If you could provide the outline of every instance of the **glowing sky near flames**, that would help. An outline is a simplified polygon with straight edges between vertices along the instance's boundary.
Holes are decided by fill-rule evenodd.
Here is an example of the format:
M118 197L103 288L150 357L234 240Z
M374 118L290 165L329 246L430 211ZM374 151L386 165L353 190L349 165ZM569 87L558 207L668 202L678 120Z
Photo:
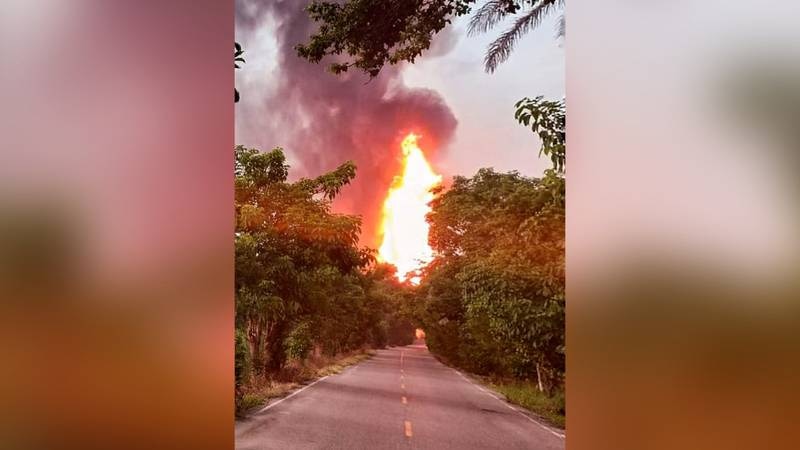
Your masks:
M419 136L412 133L404 138L401 145L403 155L402 172L396 177L384 201L379 232L382 237L382 242L379 248L378 260L396 265L398 279L404 281L410 273L429 262L434 255L428 243L429 226L424 217L430 210L429 202L433 199L432 189L441 183L442 177L434 172L417 143ZM408 280L415 284L419 281L416 276Z

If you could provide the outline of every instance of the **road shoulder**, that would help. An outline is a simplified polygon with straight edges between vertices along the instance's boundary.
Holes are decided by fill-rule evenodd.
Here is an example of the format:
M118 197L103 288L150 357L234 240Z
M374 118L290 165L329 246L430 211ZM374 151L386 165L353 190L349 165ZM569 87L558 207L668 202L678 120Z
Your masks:
M435 354L431 353L437 361L454 371L462 378L481 391L493 397L503 404L508 408L513 410L555 435L564 439L566 432L564 427L550 419L517 403L510 401L506 395L492 387L492 381L486 377L466 372L451 365Z
M337 374L370 358L376 354L375 350L370 350L341 356L322 367L314 370L312 374L306 373L294 380L288 381L279 381L269 380L262 386L251 387L248 393L243 395L248 404L236 413L236 422L246 422L253 416L267 410L278 403L304 390L329 376Z

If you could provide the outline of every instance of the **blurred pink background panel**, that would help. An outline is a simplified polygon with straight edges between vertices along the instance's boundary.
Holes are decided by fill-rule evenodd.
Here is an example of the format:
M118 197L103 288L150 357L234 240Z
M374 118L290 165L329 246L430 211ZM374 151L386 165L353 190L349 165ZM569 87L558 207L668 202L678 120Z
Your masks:
M233 252L233 73L230 54L233 41L233 2L213 0L156 2L56 1L11 1L0 5L0 88L3 103L0 116L0 211L4 254L0 281L4 300L0 317L0 347L10 355L5 364L19 368L2 374L1 398L10 399L13 413L0 429L0 439L13 447L86 448L89 441L110 448L139 448L143 445L176 448L224 448L232 446L232 406Z
M568 448L621 449L793 448L797 446L798 359L797 318L798 242L797 114L800 95L797 22L800 12L796 3L784 1L658 2L571 0L567 12L567 87L569 146L567 242Z

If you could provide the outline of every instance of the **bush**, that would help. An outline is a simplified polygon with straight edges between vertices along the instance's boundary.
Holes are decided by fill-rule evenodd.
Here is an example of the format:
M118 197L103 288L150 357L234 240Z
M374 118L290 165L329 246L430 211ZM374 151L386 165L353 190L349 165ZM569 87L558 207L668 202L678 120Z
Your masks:
M508 401L519 405L543 417L552 423L563 428L565 424L565 397L563 391L558 391L550 395L540 392L534 382L509 381L496 381L489 384L493 389L505 395Z
M288 358L294 360L301 360L305 359L312 349L314 342L311 324L308 322L300 322L292 328L292 329L284 340L284 346L285 352Z
M389 342L388 333L389 326L388 321L384 319L379 322L374 328L371 335L371 341L374 348L385 348Z
M259 406L264 403L265 399L258 395L252 394L244 394L239 404L237 409L241 411L246 411L252 408Z
M394 318L389 326L388 335L388 345L401 346L412 344L414 340L415 325L410 320L403 318Z
M236 329L235 334L235 383L237 388L243 384L249 379L251 372L252 364L246 333L240 329Z

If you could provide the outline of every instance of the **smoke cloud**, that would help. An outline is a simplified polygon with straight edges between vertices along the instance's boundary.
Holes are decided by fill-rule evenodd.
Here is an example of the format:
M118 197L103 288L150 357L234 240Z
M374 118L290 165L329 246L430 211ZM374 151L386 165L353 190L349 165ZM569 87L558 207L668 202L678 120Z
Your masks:
M304 9L306 2L294 0L236 0L236 37L245 49L246 65L237 74L237 86L243 98L236 108L236 143L266 151L277 146L284 147L292 165L291 175L312 177L330 170L347 160L353 160L359 168L352 184L344 189L334 204L336 211L362 215L362 245L378 248L377 228L381 205L394 176L399 172L401 139L411 130L421 135L420 145L431 159L436 160L436 154L446 147L453 136L457 123L455 116L439 94L432 90L408 87L404 84L400 66L386 66L374 80L355 70L338 76L326 71L328 60L313 64L296 56L295 46L308 40L315 28ZM439 53L452 47L453 36L442 33Z

